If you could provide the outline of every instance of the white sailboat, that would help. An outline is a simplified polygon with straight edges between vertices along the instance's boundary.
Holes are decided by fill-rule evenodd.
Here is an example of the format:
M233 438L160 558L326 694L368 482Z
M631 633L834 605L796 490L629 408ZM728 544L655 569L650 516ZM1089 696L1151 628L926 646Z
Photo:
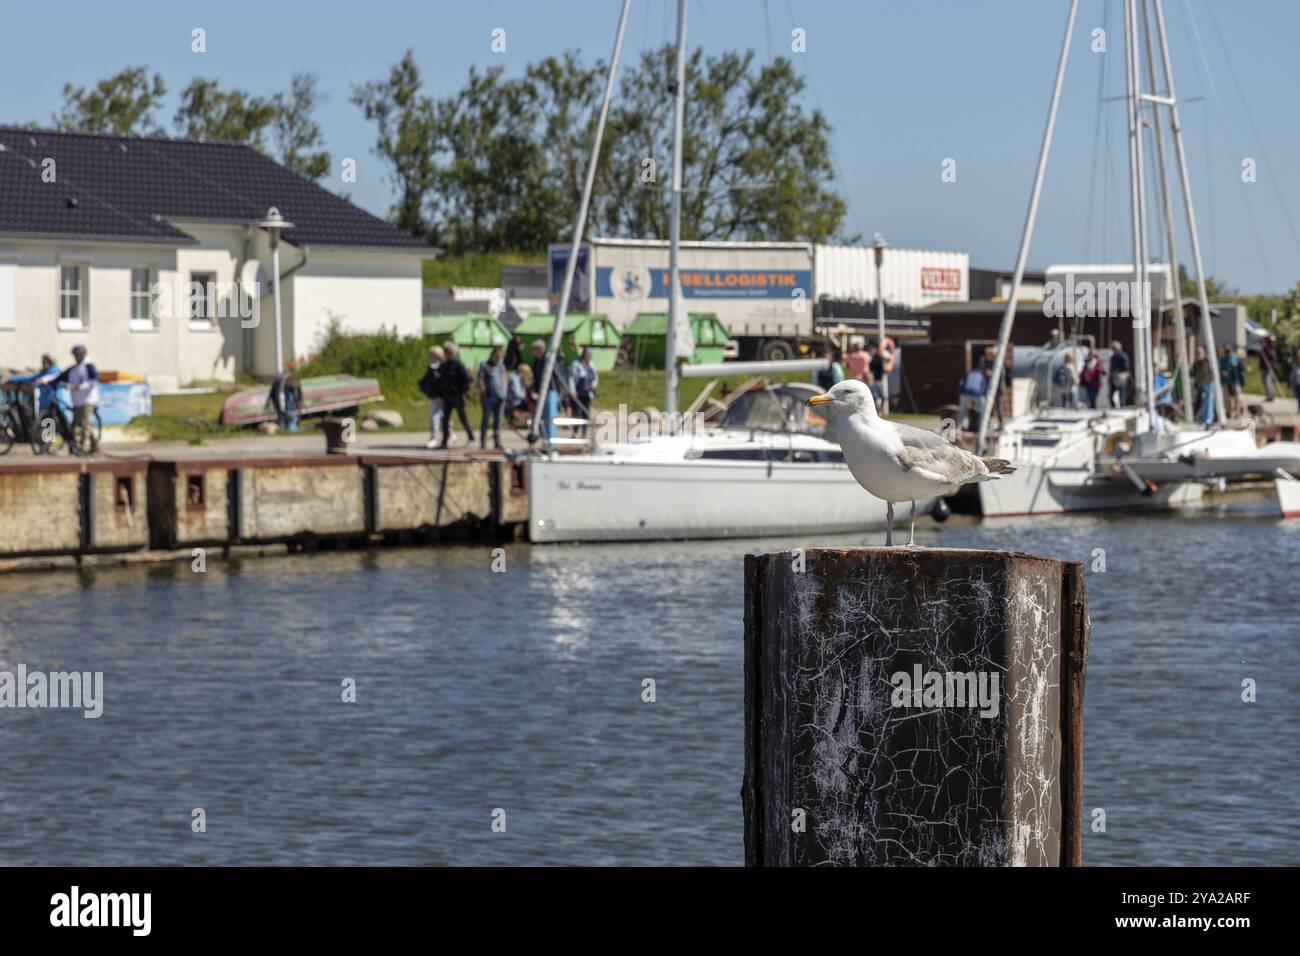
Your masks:
M1091 409L1041 409L1017 417L1003 427L990 449L987 437L992 402L982 412L977 447L1016 464L1016 472L1002 481L979 485L981 511L985 516L1043 514L1093 509L1180 506L1199 500L1208 483L1249 476L1300 475L1300 446L1282 442L1258 449L1252 424L1228 424L1217 374L1213 384L1217 422L1211 426L1165 420L1157 411L1150 305L1141 294L1131 297L1127 307L1134 324L1135 374L1139 403L1136 407ZM1163 137L1158 109L1168 109L1196 275L1201 318L1201 340L1210 356L1215 355L1214 338L1170 60L1161 0L1124 0L1134 280L1139 290L1149 289L1145 185L1140 108L1148 102L1158 111L1152 124L1155 136L1170 276L1178 276L1172 208L1165 172ZM1003 368L1047 161L1078 2L1072 0L1040 155L1008 304L1003 320L989 394L996 394ZM1173 288L1175 324L1184 395L1190 395L1182 311ZM1137 16L1137 3L1143 3L1150 92L1142 92ZM1150 15L1153 8L1166 90L1157 94Z
M720 424L616 442L579 453L556 453L578 439L544 440L542 454L529 460L530 540L537 542L716 538L787 535L811 535L884 529L887 504L864 491L850 473L838 444L825 434L826 422L805 406L807 398L822 391L811 385L789 384L753 388L733 397ZM669 263L664 421L673 422L677 399L677 355L694 352L678 278L685 80L686 0L678 0L678 15ZM627 9L625 0L587 181L561 295L560 314L553 330L542 381L548 381L571 291L574 271ZM688 369L688 375L761 374L777 371L809 371L825 363L797 361L782 363L727 363L725 367ZM929 510L935 501L917 501L918 510Z

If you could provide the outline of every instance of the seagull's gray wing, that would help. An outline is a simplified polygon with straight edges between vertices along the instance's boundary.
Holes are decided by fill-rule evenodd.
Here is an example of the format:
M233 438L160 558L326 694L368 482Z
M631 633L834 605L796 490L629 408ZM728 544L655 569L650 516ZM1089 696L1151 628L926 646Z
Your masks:
M903 448L897 457L902 466L931 480L953 485L963 484L988 473L988 469L980 458L949 442L938 434L901 423L889 422L903 441Z

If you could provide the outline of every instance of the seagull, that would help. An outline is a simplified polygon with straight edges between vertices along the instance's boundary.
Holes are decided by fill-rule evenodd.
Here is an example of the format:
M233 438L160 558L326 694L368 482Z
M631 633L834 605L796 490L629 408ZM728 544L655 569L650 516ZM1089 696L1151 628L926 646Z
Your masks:
M915 546L916 498L949 495L966 483L996 480L1015 471L1008 461L977 456L947 441L936 433L884 419L877 413L874 396L865 384L856 380L844 380L824 394L811 397L806 404L810 406L830 405L835 414L837 439L851 474L864 489L887 502L887 528L885 546L893 546L894 502L911 500L911 529L908 546Z

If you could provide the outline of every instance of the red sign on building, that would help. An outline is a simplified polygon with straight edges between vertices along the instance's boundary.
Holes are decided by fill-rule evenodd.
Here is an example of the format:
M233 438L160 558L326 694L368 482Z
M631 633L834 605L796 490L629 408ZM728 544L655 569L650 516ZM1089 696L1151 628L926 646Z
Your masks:
M961 270L945 268L923 268L921 270L921 288L926 291L961 292Z

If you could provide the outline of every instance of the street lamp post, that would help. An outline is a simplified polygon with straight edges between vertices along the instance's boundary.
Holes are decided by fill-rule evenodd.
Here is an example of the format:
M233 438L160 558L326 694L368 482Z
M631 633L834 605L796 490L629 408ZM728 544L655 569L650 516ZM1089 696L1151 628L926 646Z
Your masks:
M266 217L254 225L268 231L272 260L272 285L274 320L276 377L284 371L280 283L279 250L280 233L284 230L293 228L293 224L284 219L277 207L268 208Z
M883 297L882 268L884 251L888 244L878 231L874 236L870 247L873 251L876 279L877 350L881 357L882 377L882 413L889 413L890 389L888 372L884 370L885 315Z

